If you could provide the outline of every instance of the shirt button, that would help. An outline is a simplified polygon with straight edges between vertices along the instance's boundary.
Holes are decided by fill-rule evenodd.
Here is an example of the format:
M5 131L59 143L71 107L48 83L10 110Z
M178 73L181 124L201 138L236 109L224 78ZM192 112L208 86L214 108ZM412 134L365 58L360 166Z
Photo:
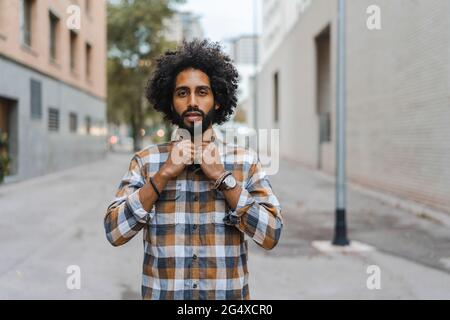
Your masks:
M197 195L194 195L193 198L194 201L197 201L198 199Z
M193 229L196 230L197 229L197 225L193 225Z
M197 284L193 284L193 287L194 289L197 288Z
M197 255L195 253L193 256L194 261L195 260L197 259Z

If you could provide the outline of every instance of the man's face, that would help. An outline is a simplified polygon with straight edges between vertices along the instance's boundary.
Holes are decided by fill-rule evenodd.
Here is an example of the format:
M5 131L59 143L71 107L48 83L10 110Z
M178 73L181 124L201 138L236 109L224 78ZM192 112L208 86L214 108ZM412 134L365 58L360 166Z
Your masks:
M210 84L209 77L203 72L197 69L189 68L179 73L176 78L175 89L173 95L173 105L175 113L174 116L176 122L179 126L188 130L193 135L195 122L202 123L202 132L209 128L214 120L215 112L219 107L215 105L214 96Z

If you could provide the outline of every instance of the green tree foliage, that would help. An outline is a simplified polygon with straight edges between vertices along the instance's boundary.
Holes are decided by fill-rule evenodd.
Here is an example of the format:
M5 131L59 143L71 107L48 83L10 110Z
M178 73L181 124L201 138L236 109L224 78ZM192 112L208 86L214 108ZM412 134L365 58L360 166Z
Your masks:
M141 130L147 117L160 118L148 104L144 97L144 90L156 58L166 50L175 47L176 43L170 43L164 39L165 20L173 14L173 5L184 2L184 0L109 0L108 5L108 60L107 64L108 80L107 116L110 123L125 123L130 125L133 135L135 152L142 147Z

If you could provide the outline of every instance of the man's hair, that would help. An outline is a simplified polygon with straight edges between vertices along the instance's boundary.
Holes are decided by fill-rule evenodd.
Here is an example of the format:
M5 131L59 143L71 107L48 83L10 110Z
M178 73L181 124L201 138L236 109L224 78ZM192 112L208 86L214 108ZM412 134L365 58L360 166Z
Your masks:
M218 42L213 42L195 40L191 42L185 42L174 51L167 51L160 57L157 60L156 66L146 88L146 97L156 110L165 114L164 119L175 124L172 114L173 95L177 75L184 70L191 68L197 69L205 73L209 78L215 101L215 103L219 105L214 122L220 124L226 122L235 109L237 102L237 92L239 75L230 58L222 52L222 48Z

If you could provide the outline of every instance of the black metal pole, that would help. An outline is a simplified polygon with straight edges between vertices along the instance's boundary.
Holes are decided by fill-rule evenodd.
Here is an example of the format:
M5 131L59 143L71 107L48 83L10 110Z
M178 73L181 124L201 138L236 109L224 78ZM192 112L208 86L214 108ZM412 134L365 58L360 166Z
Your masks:
M337 61L337 103L336 126L337 139L336 140L336 212L335 231L333 245L344 246L349 245L349 241L347 237L346 214L346 174L345 170L346 156L346 142L345 138L346 116L346 66L345 51L346 47L345 28L345 0L338 0L338 16Z

